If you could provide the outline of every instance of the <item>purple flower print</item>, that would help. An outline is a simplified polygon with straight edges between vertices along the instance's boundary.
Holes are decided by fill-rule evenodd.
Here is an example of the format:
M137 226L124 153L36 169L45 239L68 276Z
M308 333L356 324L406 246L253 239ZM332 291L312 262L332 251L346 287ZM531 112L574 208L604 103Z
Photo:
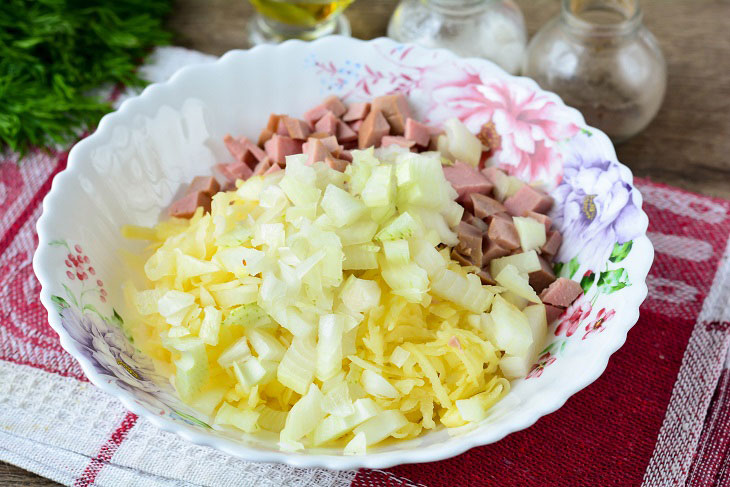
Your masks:
M612 159L610 142L582 133L573 139L571 152L566 154L562 182L552 194L557 202L557 213L553 215L553 221L563 234L563 240L570 243L561 247L556 260L566 262L575 256L582 266L595 271L599 271L609 258L615 243L625 243L641 235L647 230L648 218L641 212L639 191L631 188L631 174Z

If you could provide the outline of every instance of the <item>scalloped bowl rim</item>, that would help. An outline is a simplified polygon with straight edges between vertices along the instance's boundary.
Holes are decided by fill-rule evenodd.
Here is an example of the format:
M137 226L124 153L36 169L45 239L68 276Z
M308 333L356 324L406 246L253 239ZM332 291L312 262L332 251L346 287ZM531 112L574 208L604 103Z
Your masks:
M61 346L77 360L90 382L106 393L119 399L128 410L149 421L159 429L176 434L197 445L212 447L241 459L258 462L276 462L298 467L320 467L340 470L360 468L387 468L398 464L432 462L456 456L472 448L497 442L509 434L529 427L542 417L557 410L572 396L595 381L606 369L610 356L624 344L628 332L639 319L639 307L647 295L646 277L653 261L654 250L645 233L634 241L644 240L651 257L644 260L643 268L633 270L641 280L632 281L632 302L625 303L627 308L633 309L626 320L628 324L616 340L604 344L600 353L572 383L554 386L549 399L529 409L526 414L492 425L486 434L456 438L451 441L416 449L371 453L361 456L345 456L295 453L262 450L186 428L170 419L156 415L138 403L131 393L103 379L64 328L54 308L49 290L50 276L44 269L49 260L47 223L61 207L58 202L64 182L83 170L82 163L76 155L94 144L96 139L112 130L115 123L123 123L149 100L154 98L157 91L173 89L181 80L212 69L219 69L243 56L262 50L283 50L293 45L306 44L298 40L291 40L275 46L263 45L247 50L230 50L214 62L180 68L168 81L149 85L137 96L125 100L117 110L104 116L94 133L77 143L69 153L67 167L54 178L49 192L43 201L42 214L36 225L39 242L33 261L33 268L42 288L40 300L48 312L49 325L59 334ZM379 38L368 41L339 36L330 36L308 43L313 45L345 43L370 44L374 42L400 44L388 38ZM465 59L473 63L484 63L497 67L486 59L462 58L444 49L430 49L451 59ZM505 74L506 79L523 79L539 92L546 93L532 79ZM572 110L585 125L585 120L577 110L566 106L558 96L553 95L565 109ZM631 172L629 168L619 162L621 170ZM592 131L603 133L597 129L589 127Z

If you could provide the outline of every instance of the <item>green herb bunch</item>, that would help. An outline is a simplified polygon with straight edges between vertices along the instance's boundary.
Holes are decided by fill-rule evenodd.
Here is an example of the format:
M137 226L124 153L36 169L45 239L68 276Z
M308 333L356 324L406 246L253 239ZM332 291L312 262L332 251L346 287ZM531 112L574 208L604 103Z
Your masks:
M145 82L136 75L136 68L152 46L169 43L170 35L163 29L163 19L170 9L170 0L0 0L0 150L9 149L24 154L32 147L43 147L66 143L82 130L95 126L101 116L111 110L110 103L99 94L99 88L112 85L141 86Z

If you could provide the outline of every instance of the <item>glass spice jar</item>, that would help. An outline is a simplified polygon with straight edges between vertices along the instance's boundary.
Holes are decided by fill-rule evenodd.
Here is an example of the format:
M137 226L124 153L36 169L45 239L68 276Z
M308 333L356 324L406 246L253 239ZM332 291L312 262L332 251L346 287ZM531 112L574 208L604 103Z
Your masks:
M388 28L388 36L400 42L410 42L427 47L436 47L447 48L462 56L486 58L494 62L510 73L515 74L520 70L527 42L527 35L522 14L518 6L512 0L401 0L390 20Z
M567 104L580 110L589 124L602 130L615 142L624 141L644 129L654 117L660 108L666 90L666 63L656 39L642 23L642 13L638 0L563 0L560 14L544 26L531 40L523 67L523 74L536 80L542 88L559 94Z

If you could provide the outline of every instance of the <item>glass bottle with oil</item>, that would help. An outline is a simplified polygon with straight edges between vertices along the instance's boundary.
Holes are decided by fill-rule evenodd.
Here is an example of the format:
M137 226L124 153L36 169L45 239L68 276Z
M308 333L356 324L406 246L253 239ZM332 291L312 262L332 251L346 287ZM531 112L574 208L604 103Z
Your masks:
M249 0L258 13L252 19L249 24L248 39L251 44L271 43L280 42L287 39L295 39L312 40L327 35L333 34L350 35L350 27L346 17L341 14L354 0Z

